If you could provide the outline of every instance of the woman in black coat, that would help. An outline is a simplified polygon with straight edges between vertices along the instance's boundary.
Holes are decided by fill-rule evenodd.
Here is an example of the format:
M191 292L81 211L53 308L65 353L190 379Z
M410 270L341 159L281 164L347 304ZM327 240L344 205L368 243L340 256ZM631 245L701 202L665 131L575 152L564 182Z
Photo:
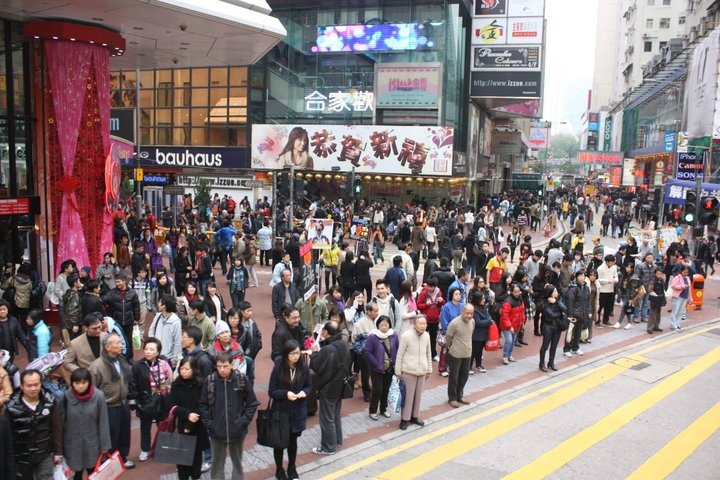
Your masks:
M353 264L354 256L352 252L347 252L344 261L341 263L339 273L339 283L342 290L342 294L343 300L348 301L352 292L355 290L356 276L356 270L354 262Z
M473 360L475 364L475 371L485 374L486 370L482 365L483 353L485 345L488 339L488 330L493 320L486 306L486 295L479 291L476 291L471 298L471 304L475 307L474 316L475 327L472 336L472 349L471 364Z
M373 265L373 263L368 252L364 250L359 253L359 257L355 264L355 287L357 290L364 291L367 299L372 298L372 281L370 271Z
M283 344L280 357L276 361L269 382L269 397L274 400L273 410L287 413L286 417L289 421L291 434L288 448L288 467L286 472L283 468L283 459L284 449L274 449L274 457L276 465L276 478L281 480L294 479L298 478L295 462L297 454L297 439L306 428L307 410L307 396L311 394L312 384L309 367L301 357L300 344L294 340L288 340Z
M199 479L201 475L202 459L202 451L211 447L205 428L200 420L198 405L202 384L196 358L191 355L180 360L179 367L179 377L173 381L167 404L168 411L174 407L173 414L177 421L177 432L181 434L193 435L197 437L197 441L192 466L177 465L178 476L180 480Z
M562 333L565 329L564 325L566 312L567 309L560 299L558 291L554 286L550 285L545 288L543 295L542 322L542 328L543 342L540 351L540 356L539 369L544 372L547 372L549 368L555 371L557 370L554 363L556 349L561 337ZM545 365L545 354L549 347L550 351L547 367Z

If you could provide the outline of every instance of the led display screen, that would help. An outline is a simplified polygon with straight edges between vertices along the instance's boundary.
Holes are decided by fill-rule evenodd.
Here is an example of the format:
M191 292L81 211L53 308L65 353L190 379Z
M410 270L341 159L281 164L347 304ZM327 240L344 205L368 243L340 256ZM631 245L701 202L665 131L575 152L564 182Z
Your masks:
M330 26L318 27L316 44L310 49L314 52L367 52L390 51L417 50L431 49L435 47L433 39L433 24L427 23L377 24L367 25L363 24Z

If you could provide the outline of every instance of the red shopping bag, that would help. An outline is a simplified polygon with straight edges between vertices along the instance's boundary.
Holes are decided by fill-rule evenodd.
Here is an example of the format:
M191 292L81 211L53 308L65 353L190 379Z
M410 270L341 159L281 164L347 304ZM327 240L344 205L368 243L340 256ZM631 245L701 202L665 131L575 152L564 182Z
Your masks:
M111 454L107 455L108 454L101 453L97 461L93 472L89 474L88 479L91 480L115 480L121 476L126 470L121 456L117 450ZM103 457L108 457L104 462Z
M499 333L497 326L495 322L493 322L488 329L488 339L484 347L486 351L496 351L500 348Z

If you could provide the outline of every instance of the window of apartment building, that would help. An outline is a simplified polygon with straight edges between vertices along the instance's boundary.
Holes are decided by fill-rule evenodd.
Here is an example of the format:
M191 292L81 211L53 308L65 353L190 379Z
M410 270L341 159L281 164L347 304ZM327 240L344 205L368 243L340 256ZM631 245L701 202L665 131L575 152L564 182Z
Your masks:
M651 29L653 28L653 20L652 18L648 18L647 20L646 18L646 28Z
M663 29L667 29L670 28L670 18L664 17L665 18L661 18L659 22L659 28Z
M652 50L652 41L645 41L644 44L644 52L651 52Z
M647 0L647 5L650 6L654 6L655 4L655 0Z
M686 17L684 16L680 16L678 19L678 25L684 25L686 21Z
M667 6L671 5L671 0L662 0L662 5Z

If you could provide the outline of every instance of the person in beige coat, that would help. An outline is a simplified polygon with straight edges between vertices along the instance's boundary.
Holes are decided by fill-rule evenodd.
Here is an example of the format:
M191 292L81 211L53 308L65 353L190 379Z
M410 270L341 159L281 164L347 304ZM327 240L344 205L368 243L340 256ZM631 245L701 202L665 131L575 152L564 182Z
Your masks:
M71 373L78 368L88 368L96 359L100 357L102 349L101 344L102 340L107 334L102 332L102 317L98 314L94 313L90 313L83 318L83 328L85 333L72 340L63 361L63 367L67 372Z
M419 418L420 405L424 382L432 372L432 361L429 335L426 331L427 327L427 321L424 315L417 315L413 321L413 328L404 332L400 338L395 367L395 375L405 383L405 399L401 414L401 420L399 428L403 430L407 429L408 424L412 423L421 427L424 426L424 421Z
M463 405L470 405L463 398L463 390L468 378L471 364L472 346L472 336L475 324L474 319L474 306L470 304L465 304L460 315L450 322L445 336L448 348L448 367L449 371L448 382L448 395L450 407L457 408Z

